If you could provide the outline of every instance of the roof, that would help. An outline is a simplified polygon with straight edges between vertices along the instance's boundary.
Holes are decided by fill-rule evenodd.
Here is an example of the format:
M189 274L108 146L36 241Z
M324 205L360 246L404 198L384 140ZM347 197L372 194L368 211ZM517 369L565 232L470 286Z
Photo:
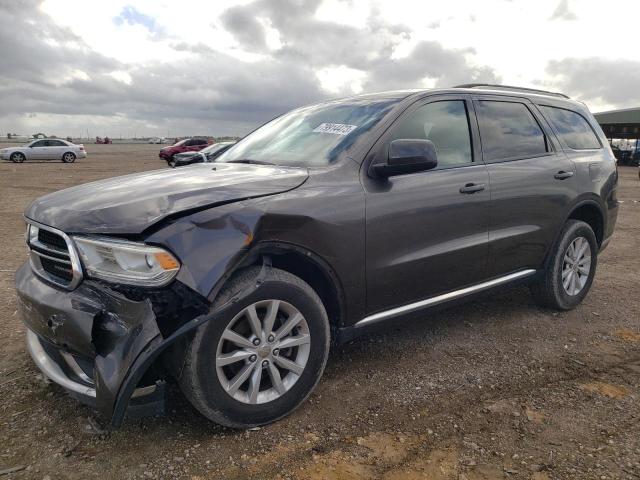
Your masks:
M593 114L599 124L640 124L640 107L634 107L636 108L631 108L615 110L597 113Z
M522 96L543 98L547 101L552 101L558 104L569 104L581 109L585 107L583 103L577 102L566 95L561 93L530 88L504 85L484 84L466 84L449 87L441 87L387 91L359 94L347 97L334 99L324 103L334 102L338 103L358 101L376 101L391 100L402 101L411 97L415 97L430 93L449 94L457 94L462 93L471 95L481 93L485 94L500 95L509 94Z

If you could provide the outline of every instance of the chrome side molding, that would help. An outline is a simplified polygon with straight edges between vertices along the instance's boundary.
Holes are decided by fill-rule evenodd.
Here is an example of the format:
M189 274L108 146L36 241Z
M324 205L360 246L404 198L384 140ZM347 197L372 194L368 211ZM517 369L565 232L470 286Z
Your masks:
M415 311L469 295L475 293L536 274L536 270L532 269L526 269L508 275L440 295L416 302L384 311L368 316L357 322L354 326L357 328L375 323Z

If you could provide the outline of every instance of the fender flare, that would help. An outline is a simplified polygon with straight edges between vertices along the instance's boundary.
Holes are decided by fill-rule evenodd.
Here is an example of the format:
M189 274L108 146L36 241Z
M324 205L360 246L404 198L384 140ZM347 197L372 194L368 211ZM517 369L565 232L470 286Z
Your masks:
M589 197L578 201L570 208L561 225L558 229L554 237L554 241L550 245L545 255L545 259L543 265L545 269L547 265L550 257L550 254L553 247L558 243L560 235L566 223L570 218L573 213L578 209L584 206L589 205L595 207L598 211L600 215L604 226L606 219L602 205L598 203L598 201L593 198Z
M313 263L318 269L322 271L330 285L334 288L339 307L340 318L344 320L345 310L345 298L344 289L341 281L335 270L327 260L312 250L299 244L283 241L269 241L259 241L242 255L237 260L219 279L207 296L208 301L213 302L219 292L232 275L242 268L255 264L260 257L276 257L279 255L293 252L304 257Z

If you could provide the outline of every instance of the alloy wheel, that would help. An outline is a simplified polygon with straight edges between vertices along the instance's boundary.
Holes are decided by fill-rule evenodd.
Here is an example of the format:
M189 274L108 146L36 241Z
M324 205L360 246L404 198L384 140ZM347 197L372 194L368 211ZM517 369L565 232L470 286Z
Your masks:
M581 292L588 280L591 267L591 248L589 243L585 237L577 237L568 246L563 259L562 278L563 287L566 293L571 296L575 296Z
M217 346L215 362L218 378L224 390L237 401L249 404L262 404L278 399L293 387L302 374L309 358L311 338L308 324L301 312L291 304L279 300L271 299L254 303L246 307L234 317L224 331Z

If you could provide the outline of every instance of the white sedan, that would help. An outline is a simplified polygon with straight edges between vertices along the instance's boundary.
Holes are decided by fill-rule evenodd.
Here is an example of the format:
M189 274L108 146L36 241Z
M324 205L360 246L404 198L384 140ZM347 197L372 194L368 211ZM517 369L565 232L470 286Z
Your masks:
M58 160L67 163L72 163L78 158L86 158L87 154L83 145L77 145L67 141L59 139L38 139L24 146L4 148L0 150L0 159L5 160L9 160L15 163L21 163L27 160Z

